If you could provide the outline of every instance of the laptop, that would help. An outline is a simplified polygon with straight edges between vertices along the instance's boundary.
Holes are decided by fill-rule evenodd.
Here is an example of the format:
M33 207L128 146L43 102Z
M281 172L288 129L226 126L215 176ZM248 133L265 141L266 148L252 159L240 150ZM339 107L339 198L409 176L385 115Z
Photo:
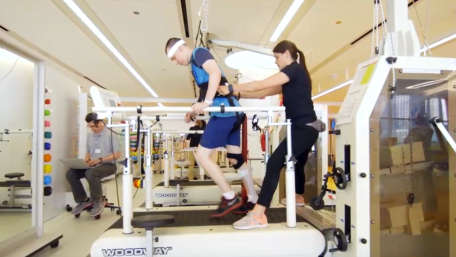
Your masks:
M60 161L67 167L71 169L87 169L91 168L85 161L84 159L61 159Z

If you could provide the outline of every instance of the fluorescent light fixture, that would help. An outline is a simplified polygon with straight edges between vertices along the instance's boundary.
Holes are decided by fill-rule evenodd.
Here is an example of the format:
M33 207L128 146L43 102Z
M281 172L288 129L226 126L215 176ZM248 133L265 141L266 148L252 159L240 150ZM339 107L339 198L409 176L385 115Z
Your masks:
M136 71L120 53L111 43L101 32L96 26L85 14L74 2L73 0L63 0L68 6L85 24L98 38L117 58L131 73L154 97L158 97L158 96L147 83Z
M270 39L271 42L275 42L277 40L298 10L304 1L305 0L294 0L294 1L288 10L276 29Z
M251 51L242 51L232 54L228 55L225 59L225 64L229 67L237 70L247 68L257 68L274 70L278 70L278 66L275 63L275 58L272 56L259 53Z
M450 41L456 39L456 33L452 35L436 42L430 45L429 44L429 49L432 49L440 45ZM420 53L422 53L426 51L427 47L426 46L420 50Z
M350 80L348 81L347 81L337 86L323 92L312 97L312 101L313 100L320 97L330 93L346 86L351 84L353 81L354 80Z
M165 106L161 103L158 103L159 108L160 107L164 107Z
M0 49L0 58L2 59L13 60L15 61L18 57L17 55L5 49L1 48Z
M405 74L441 74L441 70L422 69L421 69L402 69L399 71Z
M354 81L352 80L345 82L335 87L316 95L312 97L312 101L313 100L320 97L330 93L343 87L349 85ZM440 45L450 41L456 39L456 33L452 35L436 42L430 45L429 44L429 49L432 49ZM426 51L426 47L425 47L420 50L420 53Z

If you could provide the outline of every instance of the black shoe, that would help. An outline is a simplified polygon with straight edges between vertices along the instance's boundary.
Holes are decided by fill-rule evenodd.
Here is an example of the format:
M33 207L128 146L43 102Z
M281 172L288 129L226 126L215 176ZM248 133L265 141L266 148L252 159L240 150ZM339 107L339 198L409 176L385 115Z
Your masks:
M249 202L245 202L242 206L237 209L233 211L233 213L238 214L245 214L249 212L250 211L252 211L255 205L254 203Z
M221 203L220 201L219 207L215 212L215 213L209 216L216 218L221 217L227 214L232 211L233 211L242 206L242 202L241 202L240 198L236 197L230 200L225 199L222 195L221 199Z

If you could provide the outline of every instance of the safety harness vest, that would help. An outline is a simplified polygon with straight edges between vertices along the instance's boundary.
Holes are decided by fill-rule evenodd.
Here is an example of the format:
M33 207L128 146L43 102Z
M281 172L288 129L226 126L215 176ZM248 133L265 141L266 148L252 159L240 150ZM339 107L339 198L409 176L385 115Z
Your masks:
M202 49L209 51L203 47L198 47L193 50L191 60L191 64L192 74L198 87L200 90L200 94L198 102L203 102L205 99L209 84L209 75L204 69L204 68L198 65L195 60L195 54L197 50ZM245 113L240 113L236 112L237 119L232 131L236 130L240 128L245 119ZM231 107L236 107L233 100L234 97L232 93L228 95L222 95L217 92L214 98L227 98L228 102ZM221 72L221 76L220 85L227 86L228 82L224 73L220 68ZM222 107L222 113L225 111Z

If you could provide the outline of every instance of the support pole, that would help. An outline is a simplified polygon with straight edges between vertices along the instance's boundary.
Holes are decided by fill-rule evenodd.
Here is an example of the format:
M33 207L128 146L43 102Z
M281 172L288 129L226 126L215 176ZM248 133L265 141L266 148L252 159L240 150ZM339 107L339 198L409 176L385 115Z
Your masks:
M287 121L290 125L287 126L287 146L286 167L286 171L285 175L286 183L286 195L287 223L287 227L293 228L296 227L296 204L295 193L296 195L295 186L295 179L294 160L292 150L291 125L291 121L289 118Z
M169 187L169 161L168 144L168 135L165 134L163 135L165 139L164 140L165 151L163 155L164 163L164 187L167 188Z
M130 131L129 122L125 120L125 124L121 127L125 127L124 132L125 161L124 165L124 169L122 178L123 184L123 200L122 198L123 206L123 234L133 234L133 228L131 224L131 221L133 217L133 176L131 172L130 151Z
M152 199L153 195L153 184L152 163L151 146L152 134L149 128L146 133L147 137L146 146L146 152L147 152L145 157L146 159L145 181L146 195L146 201L145 206L146 210L149 210L153 208Z
M242 142L241 145L242 154L245 161L247 162L248 158L248 130L247 119L245 119L242 125L241 142ZM247 202L248 198L247 191L243 183L241 183L241 199L243 202Z
M171 156L170 161L171 175L171 179L175 179L175 166L174 168L175 162L175 154L174 139L174 135L171 135Z

